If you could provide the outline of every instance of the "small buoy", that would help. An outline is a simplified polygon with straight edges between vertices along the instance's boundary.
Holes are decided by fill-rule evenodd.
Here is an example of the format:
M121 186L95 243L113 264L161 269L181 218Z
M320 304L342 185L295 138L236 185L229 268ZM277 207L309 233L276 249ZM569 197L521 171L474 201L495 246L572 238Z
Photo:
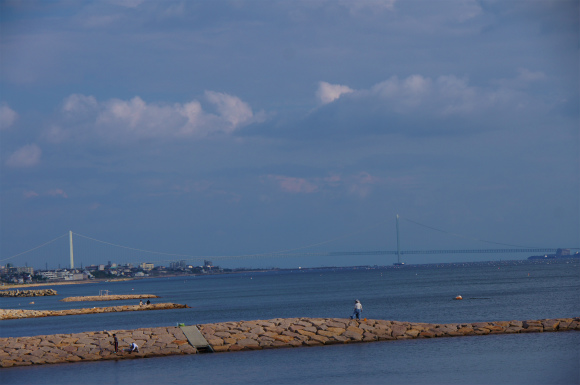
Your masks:
M462 296L460 295L457 296L453 299L458 300L462 300Z

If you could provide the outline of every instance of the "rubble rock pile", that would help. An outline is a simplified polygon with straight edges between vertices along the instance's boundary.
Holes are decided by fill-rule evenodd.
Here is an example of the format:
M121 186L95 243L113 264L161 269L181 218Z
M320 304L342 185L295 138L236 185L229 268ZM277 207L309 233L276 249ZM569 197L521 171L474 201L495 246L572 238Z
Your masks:
M0 338L0 367L26 366L36 364L50 364L85 361L96 361L100 360L140 358L160 356L188 354L196 354L196 349L189 344L185 336L179 327L160 327L156 328L145 328L133 330L125 330L34 336L36 337ZM128 347L134 342L139 346L139 352L128 353ZM113 333L117 336L119 344L118 353L114 352Z
M57 291L53 289L43 289L39 290L16 290L0 291L0 297L27 297L48 296L52 296L57 295Z
M575 318L553 319L526 321L508 321L442 324L419 323L379 320L358 321L347 319L323 318L301 318L230 322L200 325L198 327L215 352L219 352L289 347L321 345L406 339L498 334L580 330L580 317Z
M131 305L107 307L100 307L62 310L32 310L10 309L0 309L0 320L4 320L26 318L33 318L55 316L76 315L102 313L114 312L135 311L160 310L188 308L188 306L186 305L170 303L158 303L160 304L140 305Z
M86 301L108 301L117 300L138 299L159 298L158 296L150 294L136 294L134 295L109 295L89 296L85 296L67 297L59 301L65 302Z
M540 332L557 332L575 330L580 330L580 317L536 320L438 324L405 322L381 320L357 320L330 318L297 318L230 322L196 325L214 352L231 352L249 350L314 346L349 343L356 343L407 339ZM191 344L180 327L161 327L130 330L91 332L30 337L0 338L0 367L61 363L67 362L150 357L183 354L193 354L199 352ZM119 341L119 353L114 353L112 333L116 333ZM134 341L139 347L139 353L129 353L126 349Z

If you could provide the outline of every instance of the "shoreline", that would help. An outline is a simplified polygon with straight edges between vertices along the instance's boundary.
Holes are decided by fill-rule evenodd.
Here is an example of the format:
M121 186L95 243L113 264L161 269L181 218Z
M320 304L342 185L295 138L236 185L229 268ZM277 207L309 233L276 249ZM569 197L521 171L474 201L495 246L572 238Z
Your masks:
M383 320L356 320L337 318L298 318L227 322L187 326L144 328L132 330L119 330L22 337L0 338L0 367L5 368L21 366L139 358L202 353L206 347L211 352L231 352L282 348L307 347L353 343L384 342L391 340L417 339L504 334L580 331L580 317L534 320L439 324L417 323ZM134 341L139 347L139 353L129 353L126 349ZM117 335L119 342L119 351L115 352L113 346L113 334Z
M288 268L242 269L209 274L193 274L187 273L179 274L175 273L141 277L109 278L97 278L89 280L71 281L60 281L24 284L16 284L4 283L0 286L0 290L9 290L30 287L60 285L85 284L92 283L117 282L146 279L183 277L191 277L234 274L274 272L295 271L344 270L347 269L370 269L374 270L389 269L428 268L463 267L489 265L499 265L501 266L515 264L521 265L522 264L536 265L545 264L566 264L579 262L580 258L563 258L559 259L537 260L520 259L508 260L473 261L457 262L447 262L415 264L409 263L400 266L388 265L337 266L302 267Z

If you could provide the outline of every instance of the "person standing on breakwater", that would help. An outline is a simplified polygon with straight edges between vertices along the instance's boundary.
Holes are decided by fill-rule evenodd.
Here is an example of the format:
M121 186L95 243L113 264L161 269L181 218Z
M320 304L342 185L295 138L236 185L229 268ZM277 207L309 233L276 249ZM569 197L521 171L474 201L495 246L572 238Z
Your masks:
M353 315L349 318L353 319L355 318L359 321L362 313L362 305L358 299L356 300L355 301L354 310Z
M114 342L114 352L117 353L118 353L118 340L116 334L113 334Z

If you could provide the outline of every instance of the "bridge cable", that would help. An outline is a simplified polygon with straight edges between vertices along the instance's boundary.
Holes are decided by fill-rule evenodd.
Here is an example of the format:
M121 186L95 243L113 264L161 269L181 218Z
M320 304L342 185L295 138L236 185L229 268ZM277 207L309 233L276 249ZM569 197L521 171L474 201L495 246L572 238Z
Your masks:
M179 254L147 250L129 247L108 242L89 237L84 235L72 232L77 236L101 243L130 250L154 254L181 257L187 257L191 259L197 259L210 258L214 259L239 258L266 257L271 257L293 251L314 247L329 243L340 239L344 239L365 231L382 226L384 222L372 225L371 225L356 231L339 236L325 241L290 249L273 252L227 256L198 256L183 254ZM169 261L168 259L163 261Z
M178 254L162 252L146 250L142 249L134 248L126 246L115 244L108 242L89 237L81 234L75 233L73 231L73 234L90 240L105 244L116 247L118 247L130 250L143 252L148 253L164 255L173 256L199 258L191 255L179 254Z
M426 225L420 223L407 218L401 217L400 218L426 228L427 228L447 234L465 238L482 242L492 244L507 246L511 247L528 248L538 248L536 247L525 246L519 245L515 245L496 242L489 241L480 239L473 237L467 236L460 234L454 233L439 229Z
M4 261L12 259L22 255L40 248L49 244L59 239L69 235L70 234L66 233L65 234L58 237L41 245L24 252L14 255L14 256L2 259L0 259L0 261Z

